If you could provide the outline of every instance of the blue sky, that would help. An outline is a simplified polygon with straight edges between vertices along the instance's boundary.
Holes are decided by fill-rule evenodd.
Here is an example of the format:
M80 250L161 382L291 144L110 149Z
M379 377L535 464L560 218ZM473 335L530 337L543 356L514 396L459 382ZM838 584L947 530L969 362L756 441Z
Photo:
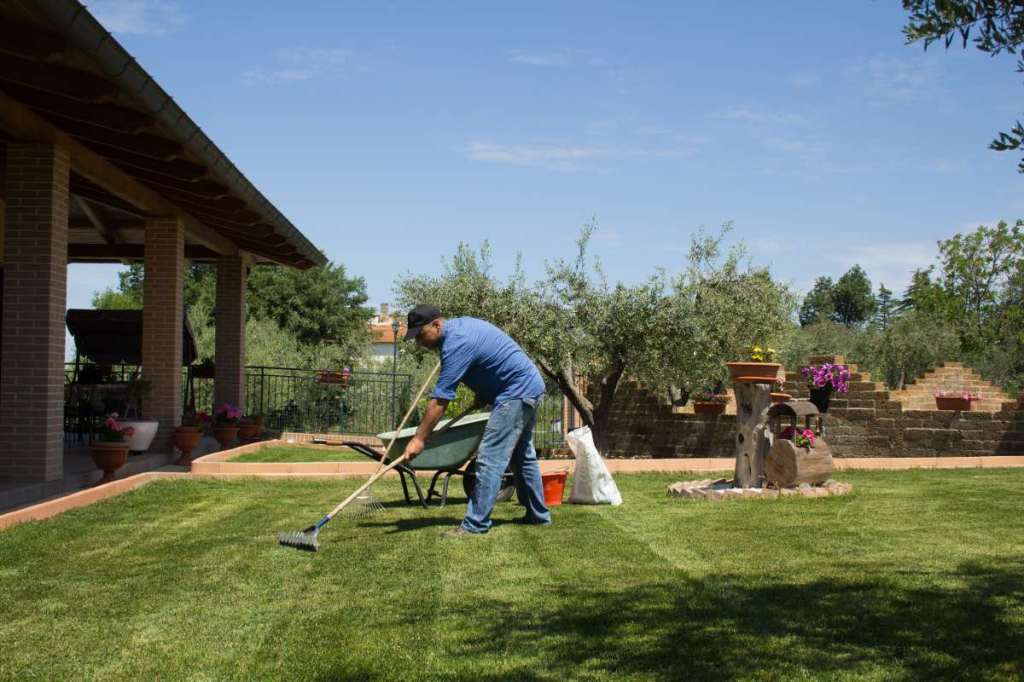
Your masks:
M391 300L393 279L403 271L432 272L460 241L491 240L499 273L508 272L518 251L532 274L542 275L544 259L570 256L580 225L596 217L595 249L611 278L638 282L656 267L680 270L692 232L733 221L733 238L745 240L755 261L804 292L818 275L838 276L858 262L873 279L901 292L913 268L934 262L937 241L978 225L1024 215L1016 157L987 150L989 140L1019 116L1021 90L1012 58L905 45L900 31L905 18L898 2L677 3L633 2L270 2L106 0L88 3L94 13L247 175L329 258L366 279L372 304ZM115 266L72 266L69 306L87 306L91 291L116 281Z

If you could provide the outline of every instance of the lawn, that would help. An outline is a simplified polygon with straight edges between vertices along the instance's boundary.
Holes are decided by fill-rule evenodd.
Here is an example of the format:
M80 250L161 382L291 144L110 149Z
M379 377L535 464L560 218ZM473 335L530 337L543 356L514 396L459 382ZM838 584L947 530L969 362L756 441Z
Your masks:
M232 458L231 462L266 463L334 462L373 462L368 458L349 448L341 446L309 446L295 445L293 446L270 446Z
M842 473L858 490L843 498L701 502L666 499L665 489L678 475L619 475L626 504L619 508L563 506L555 509L555 525L541 529L508 523L520 513L513 503L500 504L491 534L453 541L438 536L461 517L462 505L426 510L405 505L396 480L376 487L387 513L361 520L338 518L324 529L316 555L277 546L274 533L311 524L358 481L163 481L47 522L26 524L0 534L0 679L289 679L606 680L633 679L1022 679L1024 652L1024 469Z

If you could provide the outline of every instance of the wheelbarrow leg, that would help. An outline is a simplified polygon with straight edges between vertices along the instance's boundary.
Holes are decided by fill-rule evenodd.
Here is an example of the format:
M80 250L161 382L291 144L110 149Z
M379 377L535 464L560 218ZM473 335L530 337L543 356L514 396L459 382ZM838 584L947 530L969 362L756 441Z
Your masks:
M436 487L437 482L440 476L447 472L443 470L437 470L432 478L428 492L427 497L428 502L436 496L441 497L437 492ZM440 506L444 507L444 500L443 498Z
M411 479L419 500L421 507L426 508L429 497L425 500L422 489L417 478L414 473L399 469L402 483L407 503L412 503L406 483L406 475L408 474Z
M449 485L453 472L448 472L447 476L446 476L444 481L440 507L444 507L447 501Z

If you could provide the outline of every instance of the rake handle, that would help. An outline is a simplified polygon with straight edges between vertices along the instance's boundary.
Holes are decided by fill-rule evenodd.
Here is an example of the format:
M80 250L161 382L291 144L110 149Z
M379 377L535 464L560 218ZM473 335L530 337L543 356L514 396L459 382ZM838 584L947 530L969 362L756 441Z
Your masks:
M404 453L385 467L378 467L378 469L369 479L333 510L325 516L318 526L321 526L332 518L349 504L387 472L393 469L408 459ZM455 425L459 421L471 412L475 406L471 406L447 423L444 427L433 432L430 437L434 437L444 433Z
M439 371L441 367L440 360L435 366L421 386L419 391L413 400L398 426L393 433L393 435L384 451L388 452L417 406L419 401L433 378ZM381 466L379 465L374 475L381 472ZM381 464L384 464L382 459Z

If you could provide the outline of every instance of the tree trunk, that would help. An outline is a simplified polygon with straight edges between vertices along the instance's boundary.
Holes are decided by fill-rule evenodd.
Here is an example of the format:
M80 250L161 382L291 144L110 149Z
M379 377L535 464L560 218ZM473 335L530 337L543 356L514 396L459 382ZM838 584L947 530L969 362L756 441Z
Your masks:
M609 441L608 425L615 394L625 368L622 363L616 363L608 374L601 379L598 400L596 405L589 400L580 389L568 368L562 367L555 371L544 363L538 361L541 370L558 385L562 393L579 413L585 425L591 428L596 448L603 457L607 454Z
M763 383L737 383L734 387L737 408L735 446L736 459L735 468L735 486L740 487L763 487L765 481L764 474L764 460L771 443L767 420L762 418L762 412L771 405L771 384Z

